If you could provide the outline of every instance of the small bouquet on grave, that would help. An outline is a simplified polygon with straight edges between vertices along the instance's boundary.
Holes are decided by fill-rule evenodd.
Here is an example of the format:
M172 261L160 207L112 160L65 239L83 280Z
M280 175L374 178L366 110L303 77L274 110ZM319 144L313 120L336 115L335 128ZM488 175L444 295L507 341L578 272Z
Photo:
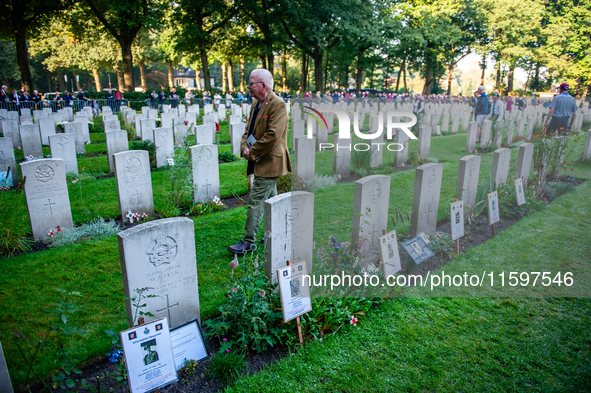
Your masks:
M215 131L218 132L220 131L220 126L218 122L215 122Z

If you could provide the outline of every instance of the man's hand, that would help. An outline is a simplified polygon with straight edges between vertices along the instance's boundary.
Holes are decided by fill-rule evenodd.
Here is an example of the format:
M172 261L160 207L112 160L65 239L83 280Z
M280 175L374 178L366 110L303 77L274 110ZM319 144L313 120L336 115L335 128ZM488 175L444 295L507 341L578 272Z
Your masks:
M250 156L249 152L250 152L248 147L245 147L242 152L242 156L248 160L252 160L252 158Z

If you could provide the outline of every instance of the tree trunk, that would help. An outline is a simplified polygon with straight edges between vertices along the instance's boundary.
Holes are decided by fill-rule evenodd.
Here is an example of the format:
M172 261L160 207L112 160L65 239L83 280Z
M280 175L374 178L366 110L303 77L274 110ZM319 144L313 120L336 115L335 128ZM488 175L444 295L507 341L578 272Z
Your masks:
M267 69L267 63L266 58L263 54L259 54L259 58L261 62L262 68Z
M343 68L344 60L344 50L341 57L341 59L339 67L339 71L337 85L338 85L337 87L338 89L341 85L342 87L341 81Z
M322 89L323 85L322 65L323 59L323 55L322 50L317 43L314 47L314 68L315 86L315 90L318 91Z
M495 69L496 67L496 75L495 86L496 92L498 92L500 91L501 83L501 70L500 63L498 60Z
M302 51L301 72L301 78L300 87L303 97L303 95L307 89L306 90L307 72L307 57L306 53Z
M244 93L246 89L245 86L245 62L243 58L240 61L241 79L240 88L241 86L241 91Z
M364 50L360 50L358 55L357 62L356 83L356 94L359 95L360 93L361 86L363 73L363 67L362 63Z
M402 72L403 69L405 64L405 60L403 60L398 73L396 82L396 86L395 90L396 94L398 94L400 81Z
M425 82L424 87L422 93L424 95L430 95L432 90L433 76L433 70L435 66L436 60L431 53L430 49L427 49L425 57Z
M404 94L408 93L407 92L407 87L406 72L406 68L404 63L403 72L403 78L404 90Z
M515 67L516 66L512 65L511 66L508 73L507 80L507 93L511 92L513 91L514 73Z
M232 61L230 60L228 60L227 65L227 74L228 84L228 88L230 92L234 92L234 88L233 73Z
M222 92L225 93L227 92L226 72L226 66L225 62L220 62L221 69L222 75Z
M201 84L201 71L200 69L196 69L196 76L195 78L196 82L196 86L197 90L203 90L203 88Z
M58 76L58 80L59 90L60 92L64 92L66 89L65 81L64 76L60 68L57 70Z
M481 80L480 85L484 86L486 68L486 55L485 55L480 65L481 65L482 72L481 75Z
M74 77L76 81L77 90L80 90L81 88L81 86L79 80L79 74L75 74Z
M121 37L121 40L118 40L121 46L123 63L123 70L125 85L125 91L130 92L135 92L135 86L133 76L133 57L131 47L132 49L133 40L134 36L127 40L127 37ZM123 93L123 86L120 82L119 90Z
M123 92L124 85L124 81L122 73L120 69L116 69L116 73L117 77L118 85L120 91Z
M203 69L204 81L204 89L207 90L211 88L210 77L209 69L208 64L208 55L206 49L202 48L201 47L200 52L201 60Z
M97 92L101 92L103 88L102 87L100 79L99 69L100 68L96 67L92 69L93 76L95 83L96 90Z
M140 60L139 63L140 75L140 79L142 90L145 94L147 91L147 83L146 79L145 62L144 60Z
M274 55L272 51L272 49L268 48L267 55L267 59L266 57L268 68L266 67L273 75L274 73Z
M326 51L326 59L325 66L324 77L325 89L328 89L329 85L328 81L328 77L329 59L329 51Z
M453 64L448 67L448 82L446 95L451 95L451 87L453 79Z
M174 86L174 72L173 65L172 61L167 61L167 69L168 83L169 89L172 89Z
M534 84L533 89L534 87L534 91L538 91L539 89L539 63L536 63L535 67Z
M283 53L281 61L282 75L282 79L283 91L286 92L288 91L287 84L287 76L286 78L287 72L287 62L286 49Z
M17 61L19 69L21 80L21 89L25 89L30 92L31 92L33 88L33 84L32 77L29 65L29 57L28 50L25 33L25 27L17 27L15 33L15 44Z

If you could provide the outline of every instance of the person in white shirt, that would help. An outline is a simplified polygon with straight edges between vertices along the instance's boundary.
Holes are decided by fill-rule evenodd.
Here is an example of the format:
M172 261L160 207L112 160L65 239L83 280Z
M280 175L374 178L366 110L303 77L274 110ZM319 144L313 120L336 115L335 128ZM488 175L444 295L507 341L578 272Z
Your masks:
M214 98L214 109L218 110L217 109L221 101L222 97L216 92L213 98Z
M229 92L228 92L225 97L226 99L226 106L229 107L231 105L233 98L232 94Z

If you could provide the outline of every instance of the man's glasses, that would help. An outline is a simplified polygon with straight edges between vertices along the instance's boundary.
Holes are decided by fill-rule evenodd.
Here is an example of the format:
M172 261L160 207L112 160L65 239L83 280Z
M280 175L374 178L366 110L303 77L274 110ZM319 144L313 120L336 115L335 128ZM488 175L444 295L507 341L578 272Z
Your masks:
M262 82L249 82L247 86L250 86L248 87L252 86L257 83L264 83Z

